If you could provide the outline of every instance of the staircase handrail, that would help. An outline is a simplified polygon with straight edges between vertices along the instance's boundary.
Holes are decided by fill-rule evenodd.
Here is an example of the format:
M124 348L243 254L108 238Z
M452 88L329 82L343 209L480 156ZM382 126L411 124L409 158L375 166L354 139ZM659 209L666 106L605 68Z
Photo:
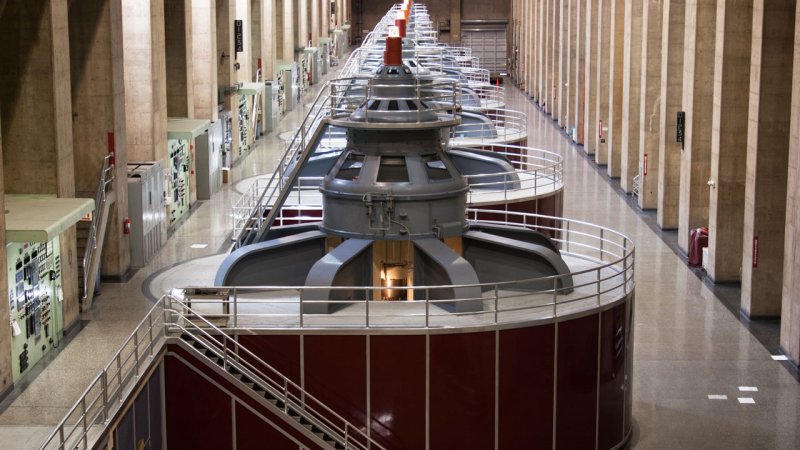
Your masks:
M322 122L330 115L330 109L323 107L328 99L327 92L330 86L327 82L317 95L308 114L304 118L297 132L288 145L286 151L279 162L277 168L273 173L268 182L266 187L261 193L249 217L244 220L243 225L239 225L235 216L234 220L234 233L239 232L234 237L236 242L235 247L241 246L249 232L261 230L265 221L264 214L267 207L276 206L274 201L284 186L284 175L287 168L298 159L309 143L307 138L313 135Z
M165 322L169 333L171 326L195 338L202 337L202 343L219 358L223 358L223 369L234 368L265 389L269 389L271 394L284 404L283 410L287 415L290 407L314 425L329 432L347 449L366 450L370 449L385 450L385 448L373 440L362 430L351 423L293 381L263 360L247 348L232 338L202 315L194 311L191 307L174 296L167 295L162 298L164 302ZM192 318L200 319L202 326L193 322ZM185 324L190 324L189 329L181 325L181 320ZM312 405L323 410L318 412ZM176 305L188 315L175 308ZM244 359L245 354L252 362ZM172 320L171 315L180 319ZM214 331L213 335L206 330ZM265 370L273 375L268 375Z
M82 301L86 302L90 295L89 290L94 288L89 281L89 277L92 271L91 266L91 262L95 254L97 247L97 233L100 221L105 219L103 216L104 207L108 197L108 193L115 179L114 167L111 163L112 155L106 155L101 166L98 185L94 198L95 210L92 219L86 244L85 252L83 258L83 269L84 291L82 294Z

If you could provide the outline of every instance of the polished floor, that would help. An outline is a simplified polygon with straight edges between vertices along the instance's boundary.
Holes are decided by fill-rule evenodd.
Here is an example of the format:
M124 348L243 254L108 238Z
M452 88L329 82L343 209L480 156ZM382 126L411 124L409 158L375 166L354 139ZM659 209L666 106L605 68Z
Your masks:
M565 216L592 222L624 233L636 243L636 299L633 401L635 428L632 447L646 449L800 449L800 384L784 364L773 359L769 351L686 265L596 169L591 160L567 140L549 116L545 116L517 89L508 87L508 107L528 113L529 145L560 153L564 158ZM160 272L185 260L213 256L229 246L231 225L230 208L239 195L228 183L212 200L200 202L155 258L126 283L104 284L92 310L83 316L82 329L47 362L36 367L37 376L23 381L0 405L0 450L37 448L97 373L106 364L152 304L152 295L145 295L145 290L157 292L169 288L154 282ZM260 139L253 152L231 171L234 181L270 172L286 147L276 133ZM283 119L279 132L296 129L304 113L300 108ZM307 104L313 97L309 96L299 104ZM187 276L184 284L194 284Z

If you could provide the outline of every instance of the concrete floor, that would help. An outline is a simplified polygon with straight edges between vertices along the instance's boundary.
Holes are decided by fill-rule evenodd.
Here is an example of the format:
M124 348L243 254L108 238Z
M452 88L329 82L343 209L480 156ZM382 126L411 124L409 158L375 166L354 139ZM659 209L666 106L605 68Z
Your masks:
M637 290L633 400L635 431L632 443L634 448L773 449L800 449L800 384L783 364L772 359L770 353L722 303L610 185L589 160L517 89L508 87L508 107L528 113L530 146L554 151L564 156L565 216L592 222L624 233L636 242L636 272ZM144 291L144 282L163 269L188 259L212 256L228 246L231 227L230 206L239 196L228 183L212 200L200 202L155 258L127 283L103 285L92 311L84 315L83 328L44 365L34 379L25 381L0 404L0 449L36 449L153 304ZM273 134L260 139L253 152L231 171L234 181L269 172L280 157L285 145ZM282 121L279 132L296 129L304 111L295 110ZM738 397L752 398L755 404L739 403ZM726 395L728 400L710 400L709 395ZM758 388L757 392L739 390L743 386ZM304 105L314 99L309 95L299 104ZM192 244L205 244L206 248L192 248Z

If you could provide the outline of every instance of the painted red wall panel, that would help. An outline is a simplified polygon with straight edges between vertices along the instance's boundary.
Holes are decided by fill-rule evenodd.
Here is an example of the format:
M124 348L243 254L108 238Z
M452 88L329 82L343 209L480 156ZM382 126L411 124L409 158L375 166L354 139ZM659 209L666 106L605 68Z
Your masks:
M232 410L230 397L181 362L171 357L165 357L165 394L168 448L230 448L232 444Z
M504 450L512 450L531 448L531 443L536 442L535 448L552 448L553 422L552 418L553 400L554 351L555 328L553 324L535 327L504 330L500 332L499 389L499 449Z
M623 439L623 416L625 397L623 386L625 382L625 367L626 363L625 344L626 327L625 322L625 304L601 313L600 375L599 408L599 433L598 440L600 449L611 448Z
M366 432L366 336L346 335L305 335L304 340L304 363L305 387L308 392L354 425Z
M557 375L556 447L560 449L576 449L595 448L596 436L596 427L598 339L598 316L593 314L588 316L563 322L558 324Z
M283 375L299 385L300 381L300 339L299 335L239 335L238 342L267 363Z
M463 449L480 450L489 450L494 448L494 414L495 332L482 332L480 333L440 334L430 335L430 449L435 450Z
M398 336L376 335L370 337L370 376L371 432L374 439L383 446L394 450L416 450L425 448L425 336L417 335Z
M261 450L265 449L276 450L297 450L299 445L269 424L240 403L236 403L236 450ZM275 422L279 427L283 424Z

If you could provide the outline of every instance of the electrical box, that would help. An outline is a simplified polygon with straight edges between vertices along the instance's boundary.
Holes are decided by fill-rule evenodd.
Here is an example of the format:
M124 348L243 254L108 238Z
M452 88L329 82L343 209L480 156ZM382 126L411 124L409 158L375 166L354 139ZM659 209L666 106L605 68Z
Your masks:
M347 47L347 38L344 30L338 29L333 31L334 41L334 53L337 59L342 60L344 57Z
M227 110L219 111L218 117L218 121L221 125L222 129L221 154L222 168L230 168L232 163L232 141L233 137L232 124L232 116L231 112Z
M238 111L239 125L239 149L237 159L242 156L246 155L249 152L251 145L250 125L251 115L249 104L250 96L246 95L239 95Z
M320 71L322 75L326 75L328 72L330 63L331 38L319 38L320 45L320 59L321 63L320 67Z
M164 171L167 176L166 185L166 204L168 228L173 229L179 224L181 219L189 214L190 206L190 168L192 164L189 148L189 141L184 139L168 139L168 169Z
M223 130L222 122L218 120L210 125L207 134L202 134L195 139L196 168L197 174L197 198L200 200L208 200L221 188L222 182L221 168L222 164Z
M12 357L12 378L15 383L48 352L59 345L63 332L63 312L62 303L64 298L62 283L59 237L55 237L52 241L46 242L17 243L11 242L7 244L7 260Z
M321 64L320 47L307 47L302 51L306 56L308 78L311 84L318 84L321 78Z
M167 239L167 220L165 203L164 170L161 162L128 163L127 170L129 212L131 220L131 232L130 236L131 250L131 263L133 267L143 267L159 249L163 246Z
M280 61L277 66L278 79L281 89L281 96L283 100L283 104L281 110L281 115L289 111L293 110L299 101L300 91L298 86L299 78L298 65L294 62Z
M278 127L280 110L280 87L277 81L267 80L265 83L265 95L267 96L265 116L266 114L266 128L265 132L268 133L276 131Z

